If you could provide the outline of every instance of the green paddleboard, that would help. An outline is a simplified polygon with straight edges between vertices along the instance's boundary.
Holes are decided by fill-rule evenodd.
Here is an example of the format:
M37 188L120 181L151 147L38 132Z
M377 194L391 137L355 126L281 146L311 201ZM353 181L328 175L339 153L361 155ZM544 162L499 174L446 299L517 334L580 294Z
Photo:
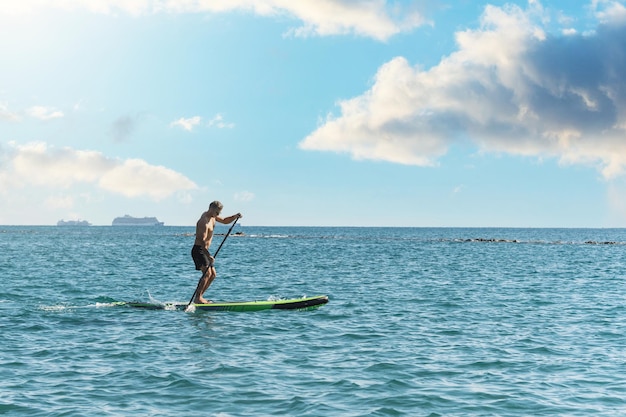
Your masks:
M222 311L245 312L257 311L274 309L275 310L304 310L317 308L329 302L327 295L320 295L319 296L282 300L264 301L260 300L256 301L228 302L216 302L205 304L194 304L196 310L205 311ZM117 302L116 305L153 310L185 310L188 303L177 302L160 304L156 303L132 302Z

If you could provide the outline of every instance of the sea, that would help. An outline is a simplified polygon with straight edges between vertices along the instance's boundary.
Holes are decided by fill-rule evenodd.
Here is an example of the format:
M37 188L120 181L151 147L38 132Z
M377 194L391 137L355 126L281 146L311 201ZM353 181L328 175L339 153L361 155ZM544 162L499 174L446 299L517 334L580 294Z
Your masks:
M318 309L301 311L221 312L146 310L116 305L116 301L188 302L200 275L192 264L193 227L88 227L0 226L0 416L626 416L626 229L424 228L258 227L237 225L216 258L218 277L204 296L215 301L273 300L327 294L330 302ZM213 253L224 238L225 229L213 240Z

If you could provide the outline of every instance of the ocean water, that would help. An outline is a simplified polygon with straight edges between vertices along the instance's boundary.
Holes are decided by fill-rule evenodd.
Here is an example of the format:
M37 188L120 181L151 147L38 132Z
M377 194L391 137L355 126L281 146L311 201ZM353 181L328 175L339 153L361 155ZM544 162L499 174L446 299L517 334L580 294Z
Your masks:
M193 242L192 227L0 227L0 414L10 416L176 416L475 416L626 416L626 229L310 228L241 227L244 236L229 236L217 259L218 277L205 296L214 300L245 300L300 297L327 293L331 302L316 311L267 311L254 313L153 311L111 306L113 301L130 300L189 301L198 278L189 253ZM217 236L213 251L223 237Z

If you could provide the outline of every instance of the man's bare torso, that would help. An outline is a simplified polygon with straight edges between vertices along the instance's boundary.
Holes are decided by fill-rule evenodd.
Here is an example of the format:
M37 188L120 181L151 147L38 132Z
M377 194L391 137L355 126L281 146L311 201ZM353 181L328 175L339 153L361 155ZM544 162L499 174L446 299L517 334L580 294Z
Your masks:
M215 218L208 215L208 212L205 212L198 221L196 227L196 235L194 244L196 245L203 246L206 250L210 247L213 235L215 222Z

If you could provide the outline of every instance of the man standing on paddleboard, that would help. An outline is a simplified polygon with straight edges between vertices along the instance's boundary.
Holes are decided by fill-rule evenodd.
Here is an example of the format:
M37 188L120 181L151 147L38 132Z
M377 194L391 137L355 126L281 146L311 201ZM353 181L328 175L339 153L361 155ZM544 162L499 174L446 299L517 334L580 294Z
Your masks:
M202 214L196 225L195 241L191 253L196 269L201 270L203 274L198 283L193 302L199 304L206 304L210 302L202 297L204 293L212 283L216 276L216 272L214 264L215 258L209 254L209 250L212 240L216 221L223 224L228 224L242 217L240 213L224 218L219 217L223 207L222 203L218 201L213 201L210 205L208 210Z

